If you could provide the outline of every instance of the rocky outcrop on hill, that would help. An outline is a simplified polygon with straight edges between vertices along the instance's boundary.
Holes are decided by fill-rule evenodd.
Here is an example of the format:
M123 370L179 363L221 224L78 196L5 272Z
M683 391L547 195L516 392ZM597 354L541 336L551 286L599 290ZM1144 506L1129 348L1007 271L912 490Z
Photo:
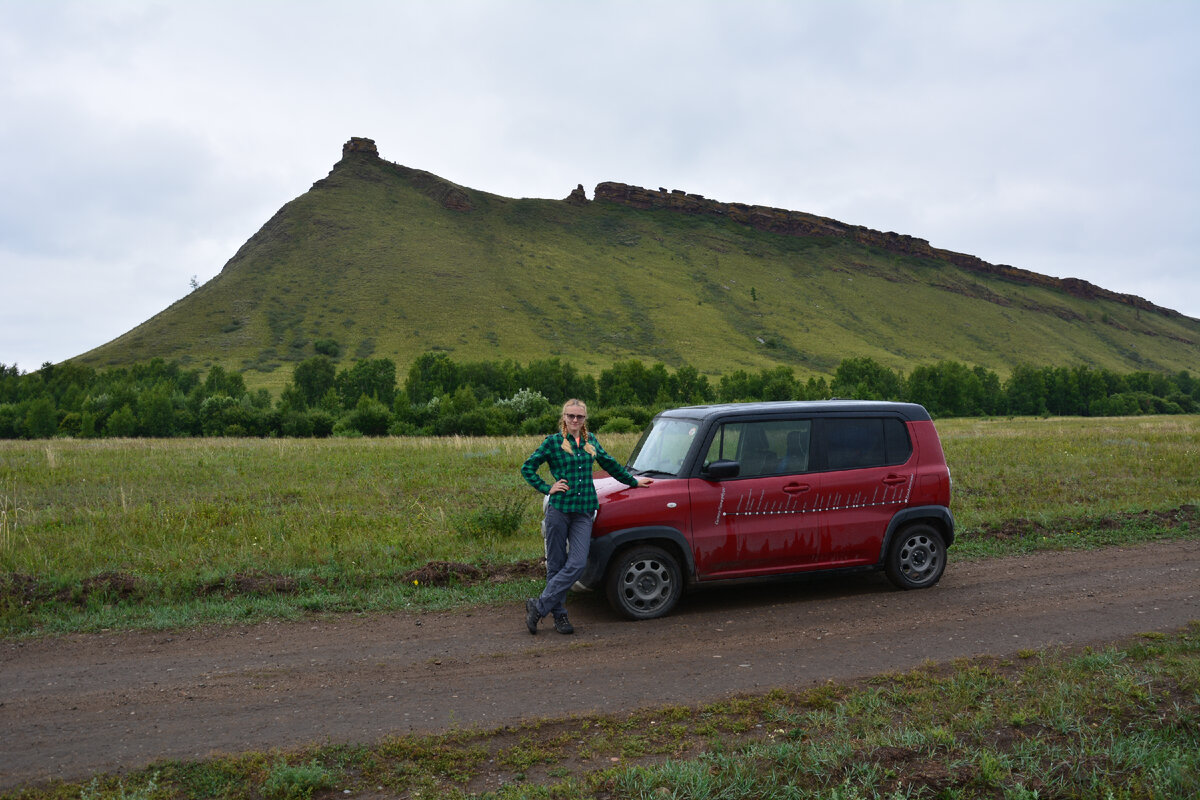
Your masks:
M335 170L339 167L365 163L383 164L399 173L416 189L448 210L459 211L470 211L473 207L470 197L464 189L429 172L410 168L393 162L386 162L380 158L375 141L369 138L353 137L343 145L343 159L335 165ZM360 177L371 179L370 174L365 174Z
M352 138L343 145L343 157L353 153L361 153L372 156L378 157L378 150L375 141L369 138L355 137L350 137Z
M927 240L891 232L884 232L802 212L740 203L724 203L679 190L652 190L615 182L604 182L596 186L594 200L617 203L639 209L668 209L684 213L722 217L753 228L783 235L804 237L819 236L846 238L895 253L951 263L963 269L1026 285L1044 286L1083 299L1104 299L1173 317L1180 316L1179 312L1156 305L1138 296L1113 292L1078 278L1057 278L1006 265L991 264L975 256L932 247Z
M585 205L588 201L585 191L581 183L575 188L564 201L572 205Z
M391 165L407 178L414 187L449 210L464 212L469 211L474 207L468 194L462 188L426 171L413 169L397 164Z

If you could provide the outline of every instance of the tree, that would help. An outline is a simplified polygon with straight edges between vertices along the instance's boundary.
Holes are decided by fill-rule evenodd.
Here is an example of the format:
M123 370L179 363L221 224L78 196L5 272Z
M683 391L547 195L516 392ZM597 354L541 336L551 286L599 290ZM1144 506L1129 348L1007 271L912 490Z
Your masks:
M293 371L293 384L305 407L311 407L316 405L328 390L334 386L336 375L335 367L331 359L324 355L318 355L304 361L297 365Z
M341 371L335 379L335 386L343 407L348 408L355 407L362 396L371 397L390 407L394 401L396 389L396 368L394 362L387 358L357 361L350 369Z
M434 398L454 391L459 385L457 367L445 353L426 353L419 357L410 367L405 384L405 390L411 404L423 404Z
M215 365L211 369L204 383L204 390L206 395L224 394L235 398L240 397L246 390L243 376L236 372L229 373L219 365Z
M718 382L717 395L717 400L721 402L736 402L757 399L753 378L747 371L739 369L721 376Z
M219 436L230 435L230 429L234 427L233 434L244 431L241 408L237 400L224 394L210 396L202 403L199 416L203 435L208 436Z
M53 400L47 396L41 396L30 403L25 416L25 427L27 434L30 438L50 438L57 432L58 426L57 412Z
M388 407L375 398L362 395L357 402L355 410L351 414L349 420L349 426L360 433L367 436L379 436L387 433L392 417Z
M1034 416L1049 413L1046 404L1046 389L1043 371L1028 365L1017 365L1004 386L1009 412L1015 415Z
M764 369L761 374L761 388L759 398L765 401L797 400L800 393L799 387L790 368L782 365L770 370Z
M459 383L470 385L481 399L500 399L510 396L520 388L523 377L523 371L512 359L499 362L472 362L458 366Z
M614 363L609 369L600 372L599 387L600 402L606 406L633 404L650 405L654 404L659 395L660 390L668 380L665 366L659 363L648 369L638 360L628 360Z
M135 415L130 405L125 404L109 416L104 427L105 436L113 438L127 438L136 435L137 422Z
M595 379L590 375L582 376L574 366L561 362L558 358L530 361L524 372L524 379L518 382L534 391L538 391L555 406L573 398L589 402L597 399L597 387Z
M22 381L22 374L15 363L9 367L0 362L0 403L14 403L18 400L20 385Z
M175 433L175 417L170 386L164 382L150 389L142 392L138 398L138 416L142 429L146 435L154 437L169 437Z
M676 403L683 404L698 404L711 402L713 398L713 391L706 376L700 374L696 368L690 365L684 365L668 378L668 384L671 400Z
M831 389L835 397L870 400L899 400L902 395L902 381L900 375L868 357L845 358L835 371Z
M0 439L10 439L19 438L23 417L20 413L20 408L17 404L11 403L0 403Z
M998 415L1004 411L1004 397L999 378L996 373L980 366L976 366L972 370L976 378L974 385L975 396L972 400L974 410L971 414L982 414L990 416Z
M920 403L935 416L976 416L983 413L995 413L984 408L994 408L998 405L999 382L995 374L981 368L968 369L965 365L952 361L943 361L933 365L922 365L915 368L907 378L905 397L912 402Z

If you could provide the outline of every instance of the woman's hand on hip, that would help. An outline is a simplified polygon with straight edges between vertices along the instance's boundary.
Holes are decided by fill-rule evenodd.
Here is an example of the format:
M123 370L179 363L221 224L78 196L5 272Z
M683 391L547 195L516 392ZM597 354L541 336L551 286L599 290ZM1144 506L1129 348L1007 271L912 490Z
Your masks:
M569 489L569 483L564 479L558 479L550 488L548 494L552 495L561 492L567 492Z

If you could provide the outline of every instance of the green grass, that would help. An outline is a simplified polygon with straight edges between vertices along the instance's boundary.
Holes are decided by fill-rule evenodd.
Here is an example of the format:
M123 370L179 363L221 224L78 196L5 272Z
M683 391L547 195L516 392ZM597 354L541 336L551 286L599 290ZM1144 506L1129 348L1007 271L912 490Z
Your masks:
M846 357L870 357L895 370L951 359L1007 375L1016 364L1089 365L1121 372L1194 370L1200 321L1149 312L1108 300L1091 300L863 245L848 238L801 238L765 233L724 219L665 210L642 211L602 201L575 206L557 200L511 199L469 189L471 211L447 210L422 190L437 180L379 161L356 159L342 164L309 191L287 204L232 257L219 276L124 335L79 357L96 368L164 357L196 369L218 364L244 373L249 388L281 389L291 378L293 365L314 354L318 340L338 342L341 368L366 356L391 358L403 373L418 356L431 350L451 353L457 362L513 360L523 363L555 355L593 376L614 362L631 358L676 368L689 364L709 376L786 365L801 375L829 374Z
M541 549L537 496L519 479L518 468L539 437L287 440L186 439L5 441L0 446L0 632L7 636L108 628L187 626L203 622L297 617L312 613L448 607L515 600L535 586ZM1196 535L1196 506L1200 497L1200 416L1167 416L1113 419L944 420L938 424L954 480L953 508L960 531L950 561L1042 549L1099 546ZM637 434L606 436L604 445L621 461L628 455ZM476 579L499 569L510 578L500 582Z
M532 722L496 730L455 730L444 734L396 736L372 744L312 746L288 752L248 753L195 761L165 761L121 777L103 774L85 784L52 783L11 792L12 800L226 798L302 798L339 795L406 798L585 799L830 798L1098 798L1185 798L1200 794L1200 622L1173 634L1152 633L1101 649L1029 651L1014 660L986 657L881 676L846 685L830 683L801 691L777 690L698 707L664 706L622 715L596 715Z
M45 624L52 630L122 626L176 626L207 620L293 616L314 611L358 611L405 607L435 607L465 602L460 587L434 588L425 579L399 580L432 560L507 565L540 555L534 518L535 494L521 483L515 469L536 444L534 439L451 439L203 440L52 441L36 446L4 445L0 475L0 572L37 578L41 598L23 605L10 587L3 610L4 631L11 632ZM522 583L486 584L470 593L470 602L505 599L522 590Z
M954 484L952 505L962 536L953 555L1105 545L1171 532L1169 522L1145 512L1164 512L1200 502L1200 417L1193 417L946 420L937 423Z
M456 730L437 735L160 763L128 774L28 787L3 795L14 800L124 800L296 798L342 795L466 798L898 798L1175 798L1200 793L1200 624L1182 632L1149 634L1103 649L1022 651L1012 660L981 658L796 692L774 691L700 707L656 707L629 714L546 720L498 730ZM345 610L451 606L519 598L534 579L438 585L438 570L415 572L433 560L495 565L535 558L540 552L535 505L515 470L538 439L181 440L0 442L0 574L24 576L54 591L28 606L5 594L5 634L142 626L171 626ZM955 482L954 509L961 528L950 561L1027 551L1194 537L1200 455L1200 416L1095 420L948 420L938 423ZM637 437L607 436L606 448L623 460ZM414 573L426 583L395 580ZM187 599L207 585L204 599Z

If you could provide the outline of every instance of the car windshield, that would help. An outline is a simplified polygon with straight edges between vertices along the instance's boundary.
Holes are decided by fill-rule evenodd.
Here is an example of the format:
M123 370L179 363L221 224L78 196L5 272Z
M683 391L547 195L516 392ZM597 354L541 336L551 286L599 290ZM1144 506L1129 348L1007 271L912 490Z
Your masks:
M684 419L661 418L655 420L634 449L629 462L629 468L637 473L663 476L677 476L692 445L699 427L697 421Z

